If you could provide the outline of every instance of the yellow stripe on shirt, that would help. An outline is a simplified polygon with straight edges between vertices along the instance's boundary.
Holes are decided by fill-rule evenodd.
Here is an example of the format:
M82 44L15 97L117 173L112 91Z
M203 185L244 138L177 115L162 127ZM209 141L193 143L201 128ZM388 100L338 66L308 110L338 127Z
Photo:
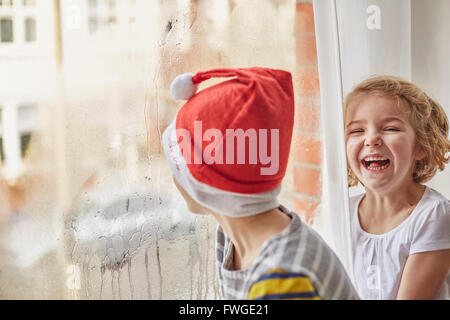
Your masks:
M319 300L321 299L310 280L307 276L299 273L292 273L279 269L272 269L253 284L249 291L248 299L257 300L280 299L311 300Z

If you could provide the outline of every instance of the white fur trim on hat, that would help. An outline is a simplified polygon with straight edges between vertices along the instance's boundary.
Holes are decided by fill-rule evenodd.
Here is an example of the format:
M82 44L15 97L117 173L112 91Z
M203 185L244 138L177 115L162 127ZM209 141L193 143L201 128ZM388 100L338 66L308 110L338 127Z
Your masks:
M196 93L198 86L192 82L192 77L195 75L191 73L186 73L177 76L173 81L170 86L170 90L172 95L175 100L188 100Z
M281 185L273 190L266 192L254 194L242 194L218 189L198 181L192 176L185 162L176 138L176 116L175 119L163 133L163 147L171 170L176 180L183 188L188 193L190 197L203 206L212 210L217 213L232 217L244 217L253 215L270 210L279 206L277 198L281 190Z

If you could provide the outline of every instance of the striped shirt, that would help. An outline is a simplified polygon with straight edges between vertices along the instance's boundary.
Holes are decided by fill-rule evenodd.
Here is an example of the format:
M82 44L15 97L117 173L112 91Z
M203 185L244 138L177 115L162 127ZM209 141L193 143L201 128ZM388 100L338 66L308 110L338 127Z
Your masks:
M297 214L290 212L281 205L280 210L291 218L291 224L282 231L264 243L263 247L251 266L245 270L232 270L233 245L231 241L224 233L221 227L217 228L216 249L216 257L221 290L223 299L255 299L259 300L272 299L360 299L357 294L340 261L333 251L313 229L301 221Z

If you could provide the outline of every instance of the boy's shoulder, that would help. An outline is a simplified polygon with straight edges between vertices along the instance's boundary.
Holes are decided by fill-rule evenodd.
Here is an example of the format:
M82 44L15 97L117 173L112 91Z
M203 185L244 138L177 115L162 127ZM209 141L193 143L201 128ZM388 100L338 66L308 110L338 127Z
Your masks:
M271 258L279 257L276 262L278 266L286 265L287 267L296 265L294 263L307 264L313 260L319 253L324 251L334 253L328 246L319 233L301 219L297 213L288 210L284 207L280 205L280 210L291 217L292 221L288 229L281 233L274 243L267 249L277 254L267 254Z
M259 279L264 279L272 274L283 274L282 278L290 279L295 278L304 278L309 280L321 298L330 298L335 294L336 288L330 290L330 284L342 283L344 288L341 298L354 297L355 294L349 279L340 261L333 251L313 228L301 220L301 218L294 212L287 212L283 206L281 210L292 217L292 221L288 231L281 235L278 239L265 249L257 268L254 281L258 282Z

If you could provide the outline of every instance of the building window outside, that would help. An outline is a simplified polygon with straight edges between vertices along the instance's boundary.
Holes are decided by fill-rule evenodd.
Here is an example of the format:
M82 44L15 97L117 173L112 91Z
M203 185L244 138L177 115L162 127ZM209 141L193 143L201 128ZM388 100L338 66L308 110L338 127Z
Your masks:
M109 18L108 16L107 23L109 25L111 25L116 23L117 21L116 17L112 16L110 16Z
M5 158L4 160L3 144L3 139L0 135L0 165L4 162Z
M1 6L5 7L10 6L11 8L14 4L14 1L12 0L0 0L0 7L3 7Z
M88 0L89 13L88 24L89 32L91 35L107 27L110 27L117 24L118 18L116 12L116 1L112 0L105 0L101 1L95 0ZM129 22L134 22L133 20Z
M130 9L130 15L128 19L129 23L131 24L136 22L136 0L128 0L128 4Z
M109 9L108 18L107 16L106 23L108 25L112 25L116 23L117 21L117 19L115 15L115 10L116 4L115 0L108 0L107 4Z
M25 21L25 41L28 42L35 42L36 40L36 22L35 18L26 18Z
M21 158L23 158L26 156L28 148L29 147L32 135L32 133L31 132L27 132L25 133L21 133L20 136L20 144L21 154Z
M115 0L108 0L108 8L109 6L110 10L114 10L114 9L116 5Z
M18 111L18 116L20 140L21 157L24 158L28 149L33 133L36 129L37 125L37 106L33 104L19 106Z
M92 34L96 32L98 28L98 17L96 16L90 16L89 19L89 33Z
M92 10L96 10L98 5L98 0L89 0L88 4L91 11Z
M36 4L36 0L23 0L23 6L35 6Z
M89 6L89 20L88 24L89 34L94 34L97 30L99 25L98 12L97 13L98 7L98 0L89 0L88 4Z
M8 18L4 17L5 18L0 18L0 42L13 42L14 38L13 37L13 22L12 18Z
M4 161L3 143L3 130L2 113L3 110L0 106L0 166Z

